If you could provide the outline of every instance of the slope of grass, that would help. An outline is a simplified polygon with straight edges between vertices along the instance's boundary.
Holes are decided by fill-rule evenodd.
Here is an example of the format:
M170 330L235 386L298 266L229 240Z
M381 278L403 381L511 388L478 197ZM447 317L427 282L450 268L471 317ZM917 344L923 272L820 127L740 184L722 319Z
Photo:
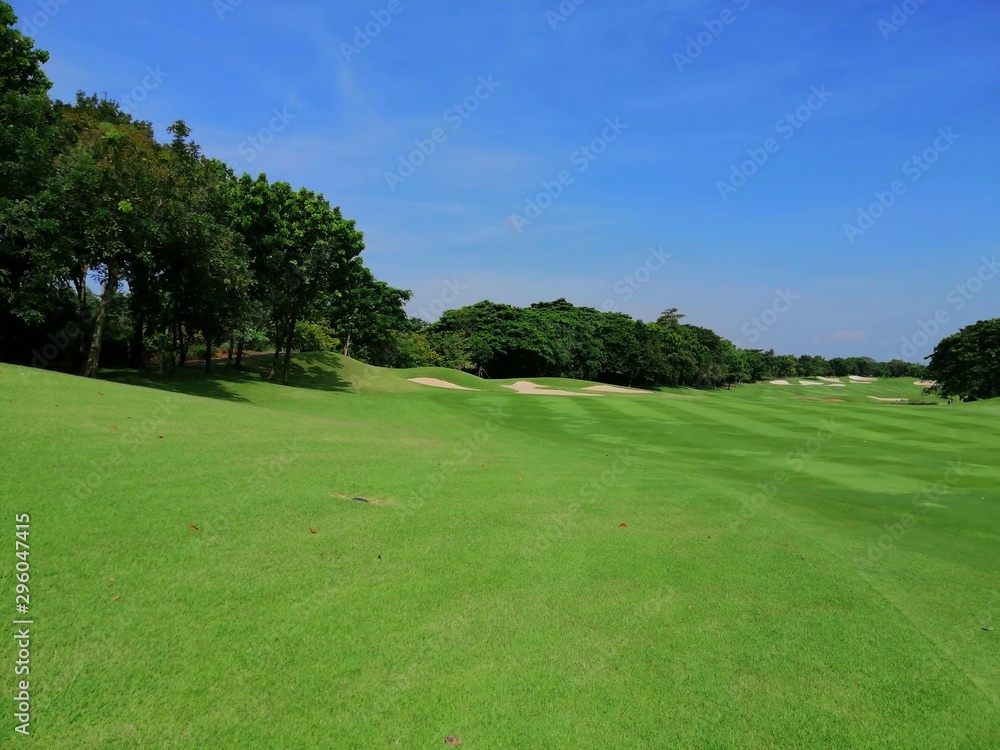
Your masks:
M335 356L299 359L290 389L266 382L256 373L210 378L189 371L175 378L119 373L102 382L0 366L0 487L10 543L15 512L32 514L33 736L19 745L44 748L440 747L453 734L469 747L829 748L993 748L1000 726L1000 528L997 402L920 408L874 403L866 395L919 397L912 380L834 389L757 385L681 398L667 392L646 397L558 398L519 396L488 381L475 381L481 392L443 391L406 382L408 377L437 377L468 386L460 372L378 370ZM13 590L13 557L0 570L4 591Z

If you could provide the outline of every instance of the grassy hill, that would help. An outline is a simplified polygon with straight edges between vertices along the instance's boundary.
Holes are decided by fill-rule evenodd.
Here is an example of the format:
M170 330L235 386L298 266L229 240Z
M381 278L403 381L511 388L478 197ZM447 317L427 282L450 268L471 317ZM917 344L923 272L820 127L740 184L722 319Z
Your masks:
M0 366L0 487L11 547L14 513L31 513L33 737L19 744L39 748L439 747L453 734L467 747L849 748L988 748L1000 733L1000 480L1000 403L916 406L875 402L868 396L929 400L911 380L834 387L753 385L718 392L666 391L651 395L556 398L515 394L498 383L447 370L390 371L329 354L298 357L290 389L262 380L258 372L208 378L192 370L174 378L121 372L99 381ZM437 377L478 391L449 391L413 384L409 377ZM3 590L13 590L13 556L0 568ZM588 382L534 380L553 387L580 391ZM3 661L15 660L9 639Z

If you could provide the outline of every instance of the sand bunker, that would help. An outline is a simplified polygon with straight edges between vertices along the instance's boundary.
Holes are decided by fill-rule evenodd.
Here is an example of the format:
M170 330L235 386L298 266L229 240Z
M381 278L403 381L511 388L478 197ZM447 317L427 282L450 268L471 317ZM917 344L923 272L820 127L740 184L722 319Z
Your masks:
M435 378L412 378L408 381L426 386L456 390L472 391L477 389L468 388Z
M799 380L799 385L810 386L824 386L825 384L821 382L815 381L803 380Z
M580 393L551 388L527 381L519 381L511 385L505 385L504 387L515 391L520 394L558 396L585 397L601 397L597 393Z
M921 381L916 381L913 385L927 388L932 387L938 384L934 381L930 381L925 380Z
M585 391L620 394L652 394L653 391L607 385L599 385L595 386L591 386L583 389Z
M840 378L830 377L825 377L819 376L818 379L825 382L830 383L841 383Z
M880 402L887 403L905 403L910 400L906 398L884 398L869 396L870 399Z
M849 378L852 382L857 383L873 383L877 381L877 378L864 377L851 375Z
M769 382L773 385L786 386L792 385L789 381L785 380L774 380Z

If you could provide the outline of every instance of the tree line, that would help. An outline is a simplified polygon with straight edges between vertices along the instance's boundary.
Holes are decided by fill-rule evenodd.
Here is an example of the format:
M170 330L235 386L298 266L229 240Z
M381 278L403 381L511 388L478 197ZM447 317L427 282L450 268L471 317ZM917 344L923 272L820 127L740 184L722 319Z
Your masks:
M53 100L43 67L49 56L18 30L11 4L0 1L0 360L95 375L101 366L181 368L197 357L208 370L217 351L228 352L227 366L239 367L245 351L273 351L272 370L286 383L293 351L336 351L372 364L394 367L443 366L495 377L568 377L632 385L713 387L780 378L858 375L876 377L935 377L942 395L982 398L1000 394L995 320L979 324L941 342L929 368L900 360L781 355L771 351L741 349L710 330L683 322L683 314L671 308L652 323L572 304L563 299L520 307L486 301L446 312L434 323L409 317L405 310L412 293L378 280L362 262L363 233L321 194L260 176L237 175L224 162L203 155L183 120L170 125L168 142L157 141L152 124L134 118L113 101L80 93L71 104Z
M446 312L433 324L411 318L409 330L398 331L376 353L376 363L393 367L442 366L462 369L495 378L524 377L565 377L627 385L711 388L778 378L858 375L876 377L924 377L926 367L900 360L881 362L865 357L827 359L820 356L779 355L772 351L741 349L709 329L682 322L684 317L676 308L664 311L655 322L644 322L618 312L605 312L559 300L535 303L525 308L485 301Z
M243 350L272 346L285 381L292 350L337 337L346 352L360 352L406 320L404 308L411 294L378 281L362 262L363 234L322 195L259 176L237 175L221 161L203 156L183 120L169 126L170 142L160 144L150 123L134 119L115 102L81 93L72 104L51 100L43 65L49 57L15 28L16 18L9 3L0 3L0 342L0 359L56 367L93 377L102 363L141 367L153 356L167 367L183 366L196 349L209 369L216 346L227 341L238 366Z

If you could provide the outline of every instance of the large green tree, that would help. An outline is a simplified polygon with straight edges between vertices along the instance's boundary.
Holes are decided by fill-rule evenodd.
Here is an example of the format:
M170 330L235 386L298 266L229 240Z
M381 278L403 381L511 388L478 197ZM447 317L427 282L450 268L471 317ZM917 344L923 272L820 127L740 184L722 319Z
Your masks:
M55 113L48 93L51 85L41 68L48 59L47 52L35 49L32 40L15 28L17 18L10 3L0 2L0 357L15 358L17 349L28 349L32 331L41 327L65 306L67 298L58 281L62 268L29 236L39 217L23 203L38 190L50 170L55 138Z
M70 264L70 273L82 309L87 301L87 283L93 278L101 285L88 336L84 340L82 375L92 377L97 373L108 309L123 285L142 268L150 267L164 235L166 219L164 189L171 177L160 157L160 148L148 123L134 121L111 102L81 95L73 106L63 105L59 108L63 119L61 152L55 161L53 173L36 199L44 220L36 238L44 246Z
M360 354L363 358L376 364L386 364L387 352L394 346L396 332L405 331L410 328L409 319L405 311L405 305L411 298L411 291L396 288L376 279L370 270L357 259L350 265L343 291L331 303L329 314L329 326L340 339L344 356L353 356Z
M286 183L269 183L264 174L255 179L245 174L240 180L235 195L235 222L248 248L250 267L254 276L253 292L261 302L273 333L275 345L274 366L278 365L283 351L282 381L288 383L289 364L298 322L319 322L349 287L352 267L364 248L362 233L321 195L305 189L295 191Z
M937 384L928 390L948 398L955 397L971 400L995 398L1000 397L1000 318L977 322L942 340L936 347L931 357L926 376Z

